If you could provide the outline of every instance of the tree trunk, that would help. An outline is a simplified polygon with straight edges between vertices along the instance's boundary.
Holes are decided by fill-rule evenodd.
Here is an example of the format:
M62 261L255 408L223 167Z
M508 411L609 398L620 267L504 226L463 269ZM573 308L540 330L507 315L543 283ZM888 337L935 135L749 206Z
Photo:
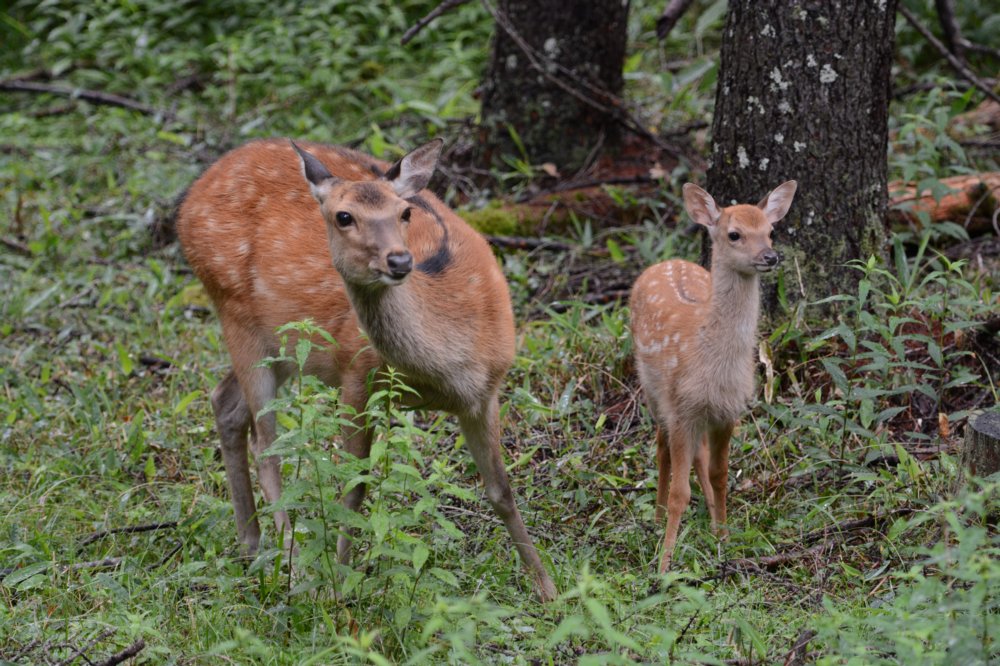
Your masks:
M714 116L711 165L707 175L707 189L722 203L756 201L786 179L798 180L798 190L790 214L775 228L775 246L785 257L777 282L763 284L764 312L774 315L782 291L790 304L801 299L813 301L835 293L854 293L860 274L846 262L884 253L887 192L887 122L897 0L828 2L824 0L731 0L724 31Z
M511 134L511 129L517 133L530 164L552 163L565 175L582 167L596 148L613 148L619 140L619 129L615 120L618 98L622 89L627 27L628 2L618 0L498 0L496 7L496 26L491 60L483 82L480 141L480 163L487 167L500 165L502 156L524 157Z

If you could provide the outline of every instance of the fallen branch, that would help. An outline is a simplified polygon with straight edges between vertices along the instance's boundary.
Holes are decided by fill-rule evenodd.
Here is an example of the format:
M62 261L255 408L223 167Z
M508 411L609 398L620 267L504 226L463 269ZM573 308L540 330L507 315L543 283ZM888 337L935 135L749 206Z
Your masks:
M786 655L782 666L799 666L806 663L806 653L805 649L811 639L817 635L817 631L806 629L801 632L794 643L790 651Z
M971 235L989 232L992 214L1000 208L1000 172L988 172L980 174L965 175L942 179L941 183L952 190L937 201L929 190L916 191L916 187L901 181L893 181L888 187L890 194L888 220L894 224L904 224L921 225L920 213L927 214L931 222L951 221L962 224Z
M543 238L512 237L502 236L487 236L487 241L492 245L500 249L530 250L543 249L559 252L567 252L572 249L569 244L547 240Z
M404 46L429 24L439 17L452 9L470 1L471 0L444 0L443 2L405 31L399 43Z
M1 244L8 249L24 256L31 257L33 254L30 248L22 243L11 239L0 238L0 244Z
M801 545L808 545L820 540L825 540L834 535L878 526L896 518L909 515L915 511L911 508L903 507L892 511L886 514L868 516L864 518L842 522L835 525L825 527L806 534L798 540Z
M99 633L96 637L92 639L84 646L74 648L73 651L69 657L59 662L57 666L67 666L77 659L77 657L82 656L95 645L113 635L117 631L112 628L108 628Z
M756 558L741 558L725 561L720 565L718 577L725 578L730 574L740 570L759 571L772 571L781 566L806 558L819 556L832 547L834 542L826 541L803 550L790 550Z
M900 3L898 10L911 25L939 52L960 75L971 83L978 89L993 100L1000 102L1000 97L995 93L981 80L958 58L925 27L920 23L915 15L904 5Z
M9 80L0 82L0 90L61 95L83 100L97 104L120 107L140 112L145 114L167 118L172 117L169 112L155 108L135 100L111 93L52 85L27 81Z
M140 638L131 645L120 652L113 655L106 660L96 665L98 666L115 666L136 655L145 648L145 643L144 639Z
M80 541L79 546L81 548L100 539L113 534L125 534L138 533L157 530L176 528L178 524L175 520L167 522L130 526L115 528L108 530L104 530L92 533ZM158 362L166 362L159 359L154 359Z

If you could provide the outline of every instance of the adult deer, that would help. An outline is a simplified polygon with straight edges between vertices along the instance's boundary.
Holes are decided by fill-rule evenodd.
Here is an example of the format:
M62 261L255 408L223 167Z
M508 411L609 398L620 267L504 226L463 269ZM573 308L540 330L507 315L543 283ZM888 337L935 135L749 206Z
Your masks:
M690 262L673 259L647 268L638 278L630 294L631 324L639 379L657 426L658 479L656 517L659 523L668 514L659 569L663 573L670 565L682 514L690 500L690 472L693 465L717 533L724 533L730 438L752 395L754 386L754 359L759 311L759 274L775 269L780 258L771 245L772 226L787 214L797 186L794 180L778 186L757 205L735 205L721 209L706 191L691 183L683 185L684 206L694 221L707 227L712 242L711 273Z
M484 482L487 497L508 530L541 600L551 600L557 594L518 512L501 455L498 392L514 356L513 314L506 282L486 241L432 194L424 190L436 166L443 142L436 140L412 151L392 166L345 148L306 143L306 151L290 141L262 140L235 149L214 163L189 189L177 216L177 231L188 262L203 283L218 313L233 367L211 395L240 540L248 552L256 551L260 537L247 454L248 432L264 499L273 504L281 494L280 459L262 455L276 437L275 414L258 415L293 370L291 364L260 365L279 350L278 326L309 317L336 340L335 348L313 351L303 369L332 386L341 386L341 399L359 414L366 408L369 373L388 364L399 370L408 386L415 389L414 406L456 413L468 446ZM372 434L359 420L346 438L345 449L359 458L369 456ZM359 484L345 495L344 505L357 511L367 490ZM288 514L274 511L276 526L292 544ZM343 534L338 540L338 557L344 564L350 560L350 538Z

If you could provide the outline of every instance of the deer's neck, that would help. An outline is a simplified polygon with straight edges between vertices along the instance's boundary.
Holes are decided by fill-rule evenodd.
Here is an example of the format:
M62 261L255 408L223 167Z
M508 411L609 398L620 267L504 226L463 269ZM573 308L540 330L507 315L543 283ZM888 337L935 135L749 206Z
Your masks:
M404 369L413 365L413 360L421 358L424 337L421 333L423 316L419 309L413 307L412 278L398 286L346 284L346 289L361 326L367 334L375 350L387 361Z
M712 301L702 332L704 346L713 354L718 354L725 358L741 359L750 355L756 343L759 312L759 280L757 275L746 276L729 270L716 269L711 272L712 282Z

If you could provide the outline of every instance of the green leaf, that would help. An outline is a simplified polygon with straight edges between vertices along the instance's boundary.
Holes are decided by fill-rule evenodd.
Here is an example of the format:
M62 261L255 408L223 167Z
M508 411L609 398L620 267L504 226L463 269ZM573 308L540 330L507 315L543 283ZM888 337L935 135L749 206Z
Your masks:
M203 393L199 388L186 394L177 404L174 409L174 414L176 415L184 412L191 403Z
M430 551L423 543L418 543L415 547L412 553L412 557L413 567L419 572L429 557Z

